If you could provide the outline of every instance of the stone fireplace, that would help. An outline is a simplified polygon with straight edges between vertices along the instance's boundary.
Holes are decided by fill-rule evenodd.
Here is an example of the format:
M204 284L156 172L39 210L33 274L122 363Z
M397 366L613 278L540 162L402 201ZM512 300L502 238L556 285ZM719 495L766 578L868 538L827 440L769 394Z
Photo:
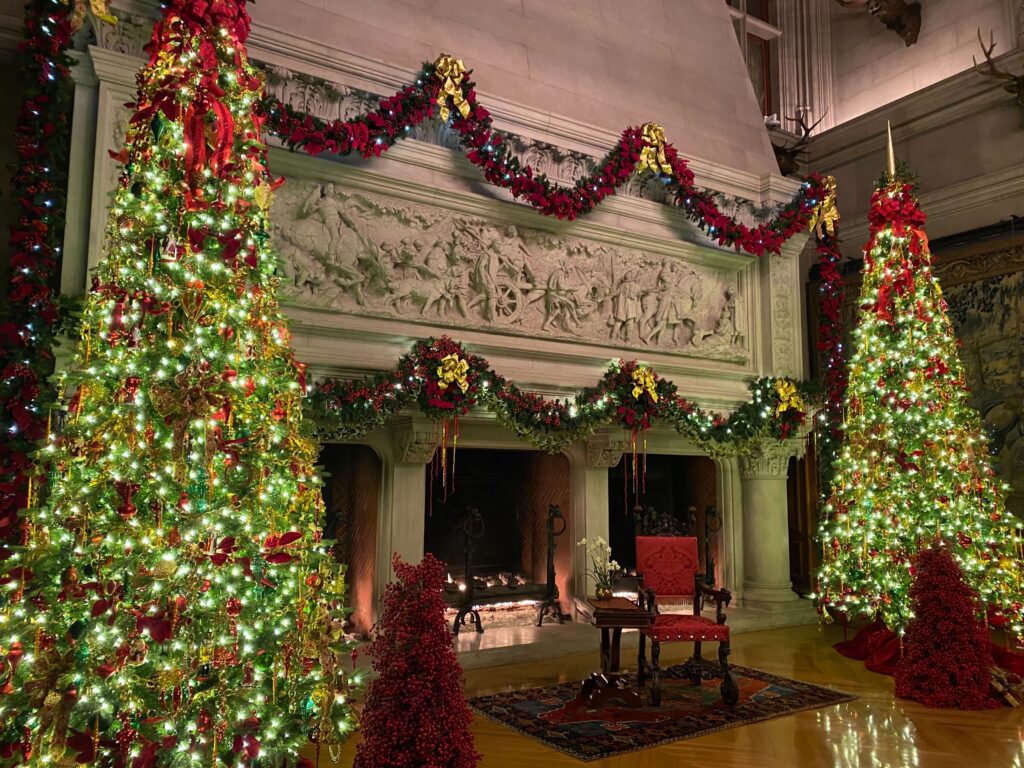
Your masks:
M447 333L519 386L547 397L568 397L596 383L612 359L638 359L677 384L680 394L707 409L726 412L749 399L748 382L762 375L804 377L805 364L799 235L775 254L757 258L719 247L666 199L658 180L636 177L584 219L565 221L544 217L484 184L457 152L457 137L439 121L430 121L381 157L362 162L299 156L271 143L270 169L288 182L274 198L272 239L281 256L280 300L289 313L295 355L310 366L310 375L352 378L387 370L418 340ZM480 68L480 95L523 163L569 187L617 143L621 128L645 115L660 119L702 185L719 196L729 213L753 224L758 207L790 201L799 183L779 177L756 103L746 112L698 91L671 100L652 99L660 88L628 88L631 102L620 110L581 94L567 99L561 87L508 88L507 56L496 50L501 66ZM428 548L428 476L439 430L418 412L406 412L353 444L332 444L335 435L323 434L329 530L349 568L354 627L368 631L391 573L392 552L416 562ZM695 463L664 470L672 474L703 473L700 499L688 500L702 515L712 494L721 523L714 565L718 581L732 590L736 600L777 613L792 610L785 480L789 457L803 449L797 441L759 446L743 458L725 449L711 457L661 425L645 435L654 483L658 455ZM614 474L629 441L619 429L604 428L555 457L539 453L485 412L475 410L462 420L458 452L472 470L471 449L518 457L520 526L502 562L534 575L545 563L539 523L521 510L545 509L556 495L570 528L559 543L557 571L564 609L590 588L572 542L583 537L612 536L613 501L623 486ZM102 25L72 74L76 81L68 214L60 290L71 296L83 294L99 254L118 167L107 151L119 147L152 19L121 12L117 27ZM329 120L357 116L415 76L417 61L437 55L440 38L427 45L354 55L327 42L301 48L272 21L274 4L259 5L251 54L268 70L268 91L285 102ZM683 59L702 70L730 68L739 94L750 90L739 58L720 61L735 41L725 5L717 8L720 44L694 38L703 54L645 68L677 84ZM619 24L609 25L617 45L634 46L634 37L622 38ZM651 3L651 19L672 4ZM374 43L345 36L348 47ZM529 498L530 489L547 489L543 498ZM488 57L487 45L471 56Z

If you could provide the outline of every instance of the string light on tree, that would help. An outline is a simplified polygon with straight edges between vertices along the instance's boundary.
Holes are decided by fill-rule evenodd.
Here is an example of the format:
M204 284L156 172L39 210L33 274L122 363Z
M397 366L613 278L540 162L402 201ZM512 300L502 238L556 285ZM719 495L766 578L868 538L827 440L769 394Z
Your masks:
M147 766L195 763L214 765L297 764L301 747L311 741L335 751L352 725L350 690L359 680L343 672L348 660L342 631L344 580L319 535L322 501L315 469L316 448L301 427L305 372L291 353L288 329L276 301L276 257L269 246L267 213L274 184L266 169L266 149L256 111L264 83L244 52L250 23L243 0L171 1L155 30L121 161L123 169L107 230L107 248L86 303L75 365L66 377L67 424L45 449L53 489L47 505L27 511L27 542L8 560L0 616L0 737L2 761Z
M820 531L824 560L819 576L819 609L858 616L879 614L889 628L901 634L911 616L909 589L914 577L913 555L937 539L945 541L969 585L977 591L993 622L1007 625L1019 637L1024 631L1024 595L1022 591L1022 539L1019 522L1005 510L1003 488L989 464L987 445L978 414L967 405L968 392L947 307L934 273L922 213L910 184L896 170L890 142L889 170L873 197L869 216L871 239L865 256L858 325L853 334L842 441Z

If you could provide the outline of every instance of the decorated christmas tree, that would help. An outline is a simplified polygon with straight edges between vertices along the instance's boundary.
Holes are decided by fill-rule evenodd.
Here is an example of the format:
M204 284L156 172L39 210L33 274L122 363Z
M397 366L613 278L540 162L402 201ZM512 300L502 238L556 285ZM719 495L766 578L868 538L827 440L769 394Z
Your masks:
M429 552L419 565L406 564L395 555L393 565L397 579L387 586L372 648L373 666L378 676L370 685L361 722L363 738L357 748L354 768L475 768L479 760L470 729L472 715L462 690L462 672L452 646L452 637L445 618L446 605L442 596L446 566Z
M907 627L905 642L906 651L895 670L895 691L898 696L919 701L927 706L966 709L983 709L995 704L989 692L993 659L989 634L985 623L979 616L976 593L965 582L959 566L945 546L937 545L919 552L914 559L915 573L910 593L913 616Z
M880 615L888 627L901 635L911 615L909 591L913 574L912 557L936 537L950 542L953 557L991 615L1020 635L1024 628L1020 522L1006 511L1001 484L990 467L986 440L978 414L967 405L968 391L954 336L923 228L925 217L908 182L891 167L873 196L869 213L870 241L865 254L858 323L853 335L843 433L831 494L826 502L820 531L824 560L819 576L819 606L822 611L840 611L852 617Z
M26 511L26 542L6 564L0 631L5 668L0 668L0 761L124 766L294 764L309 741L337 748L351 722L342 635L344 582L320 538L321 498L315 468L316 446L302 431L303 368L292 356L286 321L276 301L276 258L269 245L267 213L273 188L256 108L264 82L246 58L245 43L250 26L244 0L169 0L155 29L121 160L124 164L107 231L105 253L86 303L74 366L66 376L67 424L44 452L52 489L47 505Z

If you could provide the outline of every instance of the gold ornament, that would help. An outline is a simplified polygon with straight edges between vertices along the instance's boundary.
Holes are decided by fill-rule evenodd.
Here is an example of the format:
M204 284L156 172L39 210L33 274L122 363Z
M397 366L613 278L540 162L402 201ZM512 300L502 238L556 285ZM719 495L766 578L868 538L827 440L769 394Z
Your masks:
M823 198L814 209L809 224L811 230L815 232L819 239L824 237L826 231L830 237L835 235L835 225L841 219L836 203L837 183L835 178L830 175L824 178L823 183L824 193Z
M435 74L441 83L437 98L440 116L443 121L447 121L450 113L446 100L450 97L454 106L464 118L469 116L471 108L463 93L462 85L466 72L465 66L461 60L445 54L439 57L434 66Z
M664 131L660 125L649 121L642 126L644 144L637 169L638 174L648 169L657 174L672 175L672 167L668 162L665 150L666 142Z
M468 362L462 359L455 354L450 354L441 359L441 365L437 368L438 386L441 390L445 390L452 384L457 385L464 394L468 388L467 374L469 367Z
M795 383L787 379L783 379L775 382L775 389L779 399L779 403L776 409L776 416L780 415L790 410L805 411L806 406L796 387Z
M654 374L652 370L645 366L639 366L632 372L631 377L634 384L632 395L634 398L639 400L643 393L647 393L652 402L657 403L659 399L656 389L656 382Z

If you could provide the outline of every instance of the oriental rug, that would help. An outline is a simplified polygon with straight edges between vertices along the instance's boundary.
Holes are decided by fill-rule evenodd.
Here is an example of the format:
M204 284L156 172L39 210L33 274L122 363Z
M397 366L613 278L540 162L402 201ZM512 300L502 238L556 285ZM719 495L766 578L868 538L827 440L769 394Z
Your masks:
M745 667L733 666L733 671L740 688L740 700L732 711L721 702L718 679L705 680L697 687L684 675L680 665L662 671L663 704L659 707L632 708L612 702L597 710L589 710L574 701L580 689L579 681L473 698L470 705L487 718L582 761L589 761L648 748L809 709L819 708L853 700L854 696Z

